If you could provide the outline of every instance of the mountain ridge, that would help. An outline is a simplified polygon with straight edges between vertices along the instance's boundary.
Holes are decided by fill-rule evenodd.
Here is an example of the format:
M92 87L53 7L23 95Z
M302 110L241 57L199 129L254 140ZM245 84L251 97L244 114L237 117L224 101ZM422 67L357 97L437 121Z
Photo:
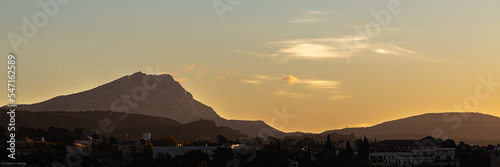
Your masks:
M193 98L192 94L184 89L180 83L174 80L172 76L168 74L154 75L149 75L141 72L137 72L132 74L121 77L91 89L66 95L57 96L41 102L23 105L25 104L18 105L18 110L38 112L51 111L68 111L72 112L85 111L127 111L131 113L169 118L184 124L202 119L211 120L215 122L218 126L227 126L251 136L258 136L261 129L272 131L274 136L281 137L286 134L262 121L238 120L228 120L218 115L211 107L200 102ZM267 137L266 135L261 137Z
M353 133L357 136L361 136L365 135L371 138L376 138L381 140L388 139L416 139L421 138L424 136L432 136L440 138L447 138L479 144L496 144L490 141L500 141L500 117L487 114L479 113L445 112L447 113L428 113L387 121L368 127L347 128L330 130L325 131L321 133L341 133L347 131L347 133Z

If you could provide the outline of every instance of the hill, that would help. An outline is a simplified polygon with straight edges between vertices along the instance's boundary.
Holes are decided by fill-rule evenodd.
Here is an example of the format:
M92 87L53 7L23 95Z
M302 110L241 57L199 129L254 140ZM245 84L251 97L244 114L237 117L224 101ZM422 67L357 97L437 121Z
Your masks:
M474 144L495 144L500 142L500 118L495 116L478 113L431 113L385 122L374 126L362 128L351 128L326 131L322 133L328 133L335 132L340 133L344 132L353 133L357 136L367 135L370 138L376 138L377 140L392 139L418 139L427 136L432 136L440 138L450 138L459 141L463 141Z
M185 90L172 76L167 74L159 75L148 75L141 72L138 72L131 75L125 76L92 89L74 94L58 96L48 100L38 103L26 105L18 105L18 110L38 112L53 111L69 111L73 112L86 111L109 111L128 112L137 114L169 118L184 124L202 119L214 121L218 126L227 126L251 136L258 136L261 130L272 130L275 137L282 137L286 134L268 125L262 121L253 121L227 120L221 117L210 107L194 99L192 94ZM265 132L263 137L268 137Z
M230 139L248 137L245 134L227 127L218 127L213 121L207 120L198 120L186 124L182 124L172 119L153 116L149 116L136 114L130 114L123 120L119 118L125 113L112 112L110 111L96 111L74 112L58 112L60 111L42 112L16 111L16 127L40 128L46 130L51 126L59 127L73 130L77 128L84 128L90 130L100 128L100 121L104 119L109 119L116 128L112 132L103 135L109 137L113 136L120 140L124 140L127 133L130 139L135 139L142 137L142 133L150 132L153 138L157 138L165 136L171 136L181 140L192 141L204 140L216 142L216 135L222 135ZM10 118L7 114L0 114L0 122L8 122Z

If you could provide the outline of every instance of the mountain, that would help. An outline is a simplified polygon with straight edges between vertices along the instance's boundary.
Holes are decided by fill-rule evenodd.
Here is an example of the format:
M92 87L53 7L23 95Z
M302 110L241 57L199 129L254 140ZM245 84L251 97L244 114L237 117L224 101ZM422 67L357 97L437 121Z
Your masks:
M431 113L385 122L374 126L362 128L351 128L327 131L322 133L330 133L334 132L339 133L353 133L357 136L365 135L370 138L376 138L377 140L392 139L418 139L427 136L432 136L442 138L446 137L455 140L456 142L463 141L474 144L495 144L500 142L500 118L495 116L478 113Z
M251 136L257 136L261 130L271 130L276 137L281 137L286 134L260 121L250 121L228 120L222 118L210 107L194 99L192 94L186 91L172 76L167 74L161 75L147 75L141 72L138 72L128 76L125 76L90 90L68 95L58 96L42 102L28 105L18 105L18 110L38 112L45 111L69 111L73 112L84 111L116 111L169 118L184 124L202 119L215 121L218 126L226 126L240 131Z
M123 121L120 117L125 113L106 111L66 112L55 112L57 111L43 112L16 111L16 124L16 128L24 127L31 128L39 128L47 130L51 126L59 127L71 130L78 128L84 128L88 130L98 129L104 132L106 137L115 137L120 140L124 140L127 133L130 139L141 138L143 133L150 132L154 138L166 136L171 136L181 140L192 141L204 140L217 142L216 135L222 135L230 139L246 137L248 136L236 130L231 129L227 127L218 127L213 121L205 120L199 120L185 124L182 124L174 120L167 118L134 114L130 114ZM116 128L108 133L100 127L102 119L110 120L112 124L108 127L114 126ZM10 116L6 114L0 114L0 122L9 122Z

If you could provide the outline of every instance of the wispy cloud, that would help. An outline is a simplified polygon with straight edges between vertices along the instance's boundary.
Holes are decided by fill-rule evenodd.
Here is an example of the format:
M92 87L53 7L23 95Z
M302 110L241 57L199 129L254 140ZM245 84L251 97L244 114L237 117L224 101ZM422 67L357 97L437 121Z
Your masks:
M183 68L184 71L187 72L192 71L195 67L197 65L193 64L191 65L185 65Z
M326 11L304 11L300 17L291 18L288 22L291 23L303 23L320 22L325 20L319 15L325 15L330 13Z
M301 39L287 40L275 42L268 42L269 45L276 50L274 53L266 55L273 57L293 58L302 59L315 59L338 58L345 58L340 44L343 42L355 42L363 40L367 40L362 37L339 37L337 38L313 38Z
M300 79L292 75L287 75L282 78L282 81L284 81L288 83L288 85L293 85L298 83L302 84L306 84L312 87L317 88L330 89L337 88L338 85L340 85L340 82L336 81L323 80L305 79Z
M293 18L289 20L289 23L307 23L314 22L318 22L322 21L322 19L316 18Z
M292 97L294 98L298 98L311 97L312 95L297 93L285 91L277 91L275 92L274 93L274 94L282 96Z
M266 75L258 74L254 74L256 75L251 75L251 77L253 77L257 79L270 79L270 77Z
M263 81L259 80L253 80L243 79L239 79L238 81L250 84L259 85L260 85L264 82Z
M236 70L238 71L229 72L231 71L221 72L216 76L216 79L221 80L227 77L231 78L240 77L244 75L240 72L242 71Z
M180 78L178 79L174 79L178 82L185 82L189 79L185 78Z
M418 59L430 62L437 62L431 58L424 55L418 53L414 51L392 44L377 44L379 45L374 45L375 49L373 51L379 54L388 55L395 55L406 56L407 58Z

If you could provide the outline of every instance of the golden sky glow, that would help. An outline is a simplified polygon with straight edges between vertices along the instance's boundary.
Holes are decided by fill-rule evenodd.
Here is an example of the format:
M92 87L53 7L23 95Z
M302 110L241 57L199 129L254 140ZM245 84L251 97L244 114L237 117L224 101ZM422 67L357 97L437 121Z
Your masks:
M169 73L200 101L214 108L223 118L236 119L263 120L285 131L297 131L316 132L348 126L367 126L403 117L432 112L445 112L453 109L453 104L462 104L467 96L474 95L481 76L487 78L490 73L494 81L500 82L500 29L498 1L409 1L401 0L397 14L392 13L389 21L379 21L371 12L389 11L388 3L393 1L271 1L245 1L224 14L224 21L220 20L211 0L198 2L176 1L72 1L59 8L59 12L26 43L19 46L18 59L18 103L35 103L60 95L69 94L90 89L118 78L148 68L159 69L156 74ZM0 5L0 18L2 22L0 48L5 55L14 51L7 34L11 33L22 34L23 17L31 19L34 14L44 10L34 1L7 1ZM481 101L477 112L500 116L500 86L486 99ZM284 106L289 114L297 116L287 122L270 122L275 115L273 108L282 110ZM377 35L357 36L357 29ZM354 54L346 55L346 48L356 45ZM378 24L380 28L365 30L366 25ZM0 100L7 104L6 94ZM6 63L2 63L0 67L6 69ZM5 69L2 76L7 77Z

